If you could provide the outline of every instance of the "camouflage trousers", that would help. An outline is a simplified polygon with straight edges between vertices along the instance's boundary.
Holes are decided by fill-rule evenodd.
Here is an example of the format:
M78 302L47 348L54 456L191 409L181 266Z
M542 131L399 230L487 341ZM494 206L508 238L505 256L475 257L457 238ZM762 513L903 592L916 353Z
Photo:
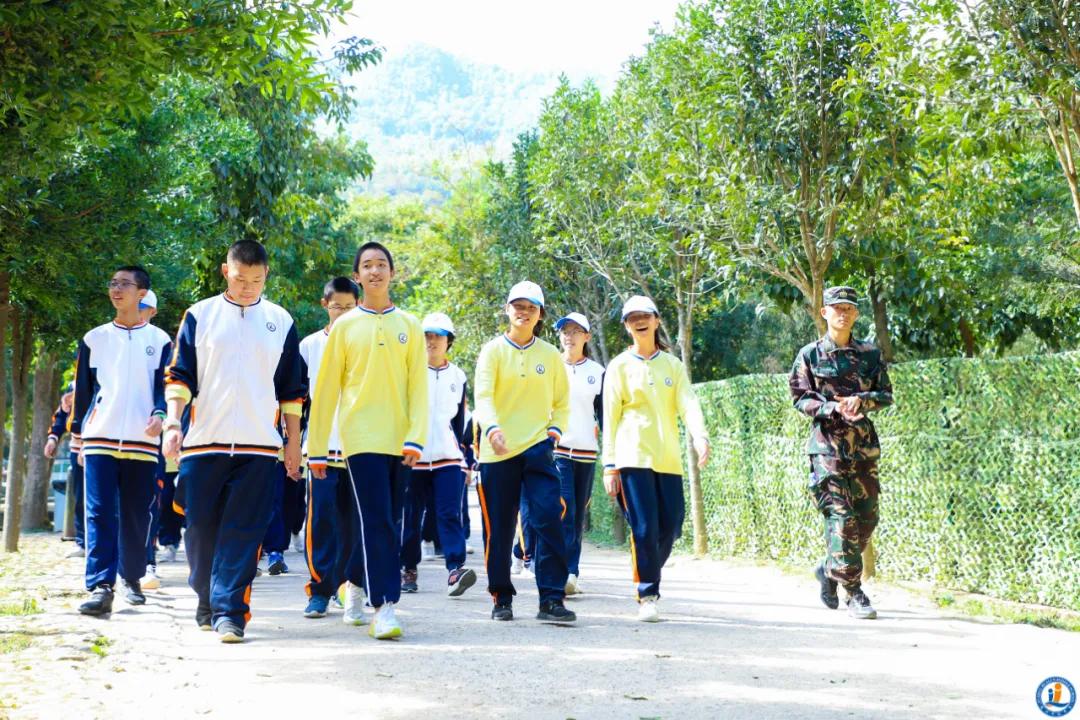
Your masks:
M812 455L811 459L810 497L824 518L826 550L825 565L826 574L850 592L860 586L863 567L862 554L878 522L878 498L880 490L876 460L852 461L824 455Z

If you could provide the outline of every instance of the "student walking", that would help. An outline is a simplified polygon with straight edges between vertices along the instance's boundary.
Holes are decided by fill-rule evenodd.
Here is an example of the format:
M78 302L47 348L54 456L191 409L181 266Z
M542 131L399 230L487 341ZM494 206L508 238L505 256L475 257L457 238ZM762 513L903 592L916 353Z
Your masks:
M84 539L84 469L79 460L81 442L73 435L69 441L69 462L68 479L66 492L74 493L74 523L76 547L64 557L68 558L85 558ZM59 405L53 415L49 433L44 450L45 457L54 458L63 435L69 431L74 399L74 381L62 396Z
M307 485L307 515L304 534L304 544L310 579L305 588L309 599L303 615L308 618L326 617L330 602L346 579L346 569L351 561L363 566L363 553L358 551L358 517L335 412L332 420L328 443L325 478L315 479L309 470ZM321 302L328 315L328 326L308 336L299 345L310 396L314 395L318 386L319 371L331 330L338 319L356 308L360 297L360 288L348 277L336 277L324 286ZM303 451L308 460L309 437L305 435ZM362 602L350 610L354 615L362 612ZM362 568L356 575L363 581ZM305 410L310 414L310 399Z
M426 315L422 323L427 353L429 416L428 440L421 457L410 473L407 489L402 538L402 592L417 592L417 567L421 558L421 531L422 521L431 497L436 529L448 574L447 594L452 597L460 596L477 581L475 571L465 567L466 555L465 531L462 516L463 497L466 490L464 454L462 449L465 439L467 375L446 358L454 340L454 326L450 318L441 312Z
M217 631L223 643L241 643L250 614L250 594L260 552L259 546L270 520L273 500L272 475L282 443L277 420L283 415L288 437L283 458L288 472L297 473L300 461L300 417L307 386L301 372L297 332L290 314L261 295L270 269L266 249L256 241L244 240L232 244L221 270L228 287L224 293L201 301L186 310L167 375L168 415L164 450L167 457L180 457L179 484L187 525L185 544L190 571L189 583L199 597L195 620L200 628ZM192 403L186 436L181 430L181 415L188 403Z
M422 326L415 317L394 307L390 297L390 284L395 274L391 252L379 242L369 242L359 247L354 263L354 277L364 293L358 309L339 318L330 330L313 394L308 435L309 465L315 484L326 478L331 430L337 416L359 527L359 539L346 570L346 623L363 624L364 587L371 605L376 611L368 635L379 640L400 637L403 632L393 610L401 595L400 526L406 475L423 454L428 425L428 403L426 356Z
M146 603L140 582L146 568L145 555L150 523L159 442L165 410L163 371L172 346L166 333L139 318L139 303L150 288L150 277L142 267L126 266L117 270L108 283L109 297L117 313L113 321L89 331L79 343L71 433L82 440L81 460L85 471L86 586L92 596L78 608L81 614L103 616L111 613L117 574L124 580L126 600L134 606Z
M516 591L510 577L511 551L522 494L528 506L529 522L537 536L533 565L540 602L538 619L557 622L573 622L577 617L563 605L568 574L565 541L561 521L563 505L552 451L567 424L569 412L569 388L565 366L556 348L537 337L544 314L544 297L541 287L528 281L516 284L507 296L505 311L510 322L507 332L484 345L477 362L475 392L477 407L473 418L481 430L480 466L481 470L480 499L488 532L485 549L489 591L494 601L491 619L505 621L513 619L512 601Z
M588 343L591 337L589 321L582 313L572 312L555 323L563 350L562 356L567 370L570 389L570 413L567 429L555 450L555 462L560 476L562 497L566 505L563 522L567 551L569 573L566 588L566 595L577 594L583 531L591 499L603 412L602 393L604 367L589 357Z
M639 606L638 619L645 622L658 622L661 572L682 529L685 511L682 475L682 448L676 420L681 418L697 452L699 468L707 463L709 447L702 413L683 364L668 351L659 337L660 316L655 303L645 296L632 296L622 307L622 322L634 345L612 360L606 371L603 395L604 423L603 452L605 490L620 501L631 531L631 559Z

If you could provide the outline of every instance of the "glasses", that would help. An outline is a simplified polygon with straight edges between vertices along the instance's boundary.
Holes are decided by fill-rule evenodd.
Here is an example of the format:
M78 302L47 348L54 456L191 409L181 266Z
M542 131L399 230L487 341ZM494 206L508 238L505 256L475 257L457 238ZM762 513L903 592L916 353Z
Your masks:
M328 310L337 312L340 311L346 311L350 310L355 309L355 305L350 306L346 306L337 304L329 304L327 307Z
M114 280L107 281L107 288L121 290L131 287L136 287L138 283L127 280Z
M578 327L564 327L560 332L563 336L573 337L579 335L583 335L588 334L584 330Z

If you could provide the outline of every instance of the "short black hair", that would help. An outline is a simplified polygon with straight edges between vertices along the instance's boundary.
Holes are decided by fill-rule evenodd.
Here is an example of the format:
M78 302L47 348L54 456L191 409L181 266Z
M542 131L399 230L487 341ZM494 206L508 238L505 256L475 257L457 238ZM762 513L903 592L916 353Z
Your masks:
M146 269L141 266L135 265L127 265L118 268L115 272L129 272L133 274L137 289L149 290L151 286L150 277Z
M353 271L358 273L361 258L364 252L374 249L382 252L386 257L391 270L394 271L394 264L392 255L386 246L376 241L370 241L361 245L357 251L354 260Z
M350 294L358 301L360 297L360 288L354 281L346 277L339 276L334 278L326 283L323 290L323 299L329 301L335 293Z
M229 248L227 256L227 261L246 266L259 266L268 267L269 263L268 255L264 246L259 242L252 240L241 240L236 242Z

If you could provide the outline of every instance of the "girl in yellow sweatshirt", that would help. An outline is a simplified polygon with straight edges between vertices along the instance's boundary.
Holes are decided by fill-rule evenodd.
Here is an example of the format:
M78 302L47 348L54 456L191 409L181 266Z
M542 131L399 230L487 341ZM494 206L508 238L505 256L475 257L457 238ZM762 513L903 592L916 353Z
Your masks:
M494 599L493 620L512 620L512 600L516 592L510 578L511 547L514 539L519 505L523 496L538 540L534 568L540 600L538 619L557 622L573 622L577 617L563 606L568 571L567 558L561 520L565 507L560 496L560 482L552 453L569 419L569 382L559 350L536 336L544 314L544 296L540 287L528 281L513 286L504 307L511 325L506 333L485 344L478 358L475 382L476 409L474 415L481 438L479 494L487 532L485 555L490 592Z
M609 495L619 498L631 530L631 553L639 606L638 619L647 622L659 621L658 605L661 570L681 532L685 511L682 476L682 449L677 421L681 417L697 451L700 468L707 462L709 448L702 413L683 364L659 341L659 312L651 299L636 295L625 303L621 315L634 346L613 359L606 370L603 392L604 422L603 453L605 487Z

